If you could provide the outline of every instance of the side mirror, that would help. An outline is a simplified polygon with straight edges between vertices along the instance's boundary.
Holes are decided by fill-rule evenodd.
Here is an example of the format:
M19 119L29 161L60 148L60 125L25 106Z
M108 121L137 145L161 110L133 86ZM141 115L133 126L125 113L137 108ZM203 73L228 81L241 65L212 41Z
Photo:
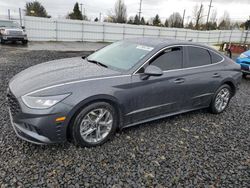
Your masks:
M141 79L144 80L148 79L150 76L160 76L164 73L163 72L159 67L152 65L150 65L145 69L144 74L141 75Z
M150 65L145 69L144 74L148 76L160 76L164 73L163 72L159 67L152 65Z

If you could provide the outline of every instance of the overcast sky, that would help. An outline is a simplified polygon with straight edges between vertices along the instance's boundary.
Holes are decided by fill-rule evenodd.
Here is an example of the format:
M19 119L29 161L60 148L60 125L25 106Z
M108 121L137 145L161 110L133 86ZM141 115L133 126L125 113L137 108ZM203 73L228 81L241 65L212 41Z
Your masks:
M183 14L183 10L186 9L185 21L190 20L193 15L193 7L198 4L199 6L202 1L205 9L204 12L206 16L208 10L209 0L148 0L142 0L142 16L148 19L154 16L158 13L163 21L171 14L174 12L180 12L181 16ZM228 11L232 20L237 21L244 21L249 18L250 14L250 0L213 0L212 11L217 10L218 15L218 19L223 15L224 11ZM93 20L95 17L99 17L100 11L104 17L113 9L116 0L78 0L78 2L83 4L83 9L85 7L86 15ZM53 17L65 17L73 8L74 4L77 0L39 0L46 9L49 14ZM25 3L29 0L0 0L0 15L7 15L7 10L10 9L12 15L18 13L18 8L24 9ZM127 7L128 16L133 16L138 13L139 5L139 0L124 0Z

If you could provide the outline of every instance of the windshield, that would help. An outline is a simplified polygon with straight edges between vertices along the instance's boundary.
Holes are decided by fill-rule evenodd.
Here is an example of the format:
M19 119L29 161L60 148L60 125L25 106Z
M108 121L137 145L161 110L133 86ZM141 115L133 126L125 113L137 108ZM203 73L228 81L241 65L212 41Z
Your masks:
M122 71L126 71L130 69L151 51L153 50L153 47L141 45L134 43L126 41L121 41L112 44L90 55L87 59L91 61L94 61L99 62L111 68L117 69Z
M0 20L0 27L16 28L18 27L19 28L21 27L16 23L12 21L6 21Z

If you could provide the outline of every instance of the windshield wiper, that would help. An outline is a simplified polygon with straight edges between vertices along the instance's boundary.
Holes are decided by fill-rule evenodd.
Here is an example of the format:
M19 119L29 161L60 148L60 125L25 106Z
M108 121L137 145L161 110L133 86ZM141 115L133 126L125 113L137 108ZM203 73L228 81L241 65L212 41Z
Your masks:
M96 64L100 66L102 66L106 68L108 68L108 66L98 61L94 60L90 60L87 58L85 58L88 62Z

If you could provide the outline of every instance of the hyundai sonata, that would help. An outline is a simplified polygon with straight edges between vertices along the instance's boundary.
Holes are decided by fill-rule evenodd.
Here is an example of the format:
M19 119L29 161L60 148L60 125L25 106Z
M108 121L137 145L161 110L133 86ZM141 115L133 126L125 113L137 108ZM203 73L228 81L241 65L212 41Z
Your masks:
M210 108L211 112L217 114L223 112L228 105L230 100L235 94L240 83L242 74L239 65L210 47L194 43L181 41L163 39L137 38L116 42L97 51L87 57L79 57L56 60L30 67L16 75L9 83L8 96L10 119L17 136L27 141L38 144L58 143L70 140L83 147L99 146L112 137L117 129L123 128L169 116L204 108Z

